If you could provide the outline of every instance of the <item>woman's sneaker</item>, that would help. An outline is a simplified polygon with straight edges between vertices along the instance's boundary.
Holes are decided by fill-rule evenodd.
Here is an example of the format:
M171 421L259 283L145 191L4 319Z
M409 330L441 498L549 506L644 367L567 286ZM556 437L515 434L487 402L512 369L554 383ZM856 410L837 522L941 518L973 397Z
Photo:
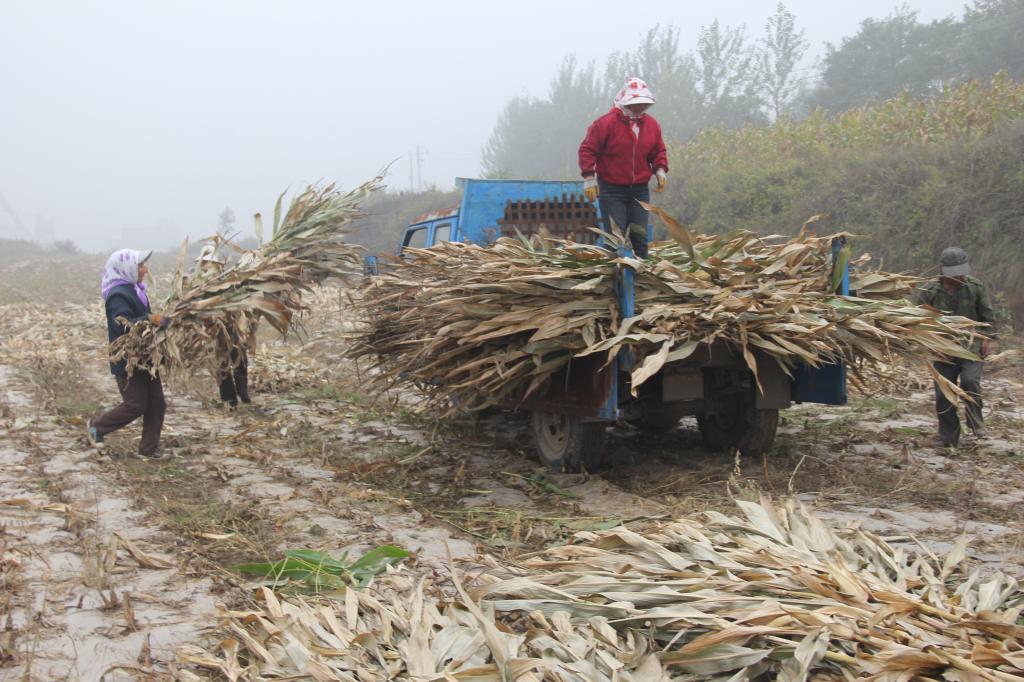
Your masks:
M161 450L157 449L152 451L147 452L139 451L136 456L141 459L146 460L156 460L164 458L164 454Z
M86 433L89 444L96 449L103 449L104 445L103 440L103 436L99 434L94 424L93 419L87 419L87 433Z

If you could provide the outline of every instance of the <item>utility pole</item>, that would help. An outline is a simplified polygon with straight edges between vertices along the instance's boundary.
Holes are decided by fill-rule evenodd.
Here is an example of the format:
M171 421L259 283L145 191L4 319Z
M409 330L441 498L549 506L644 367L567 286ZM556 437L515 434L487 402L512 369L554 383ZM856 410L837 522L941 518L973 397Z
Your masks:
M416 179L415 188L418 191L422 191L423 187L422 176L422 163L426 150L419 145L417 145L414 152L410 152L409 156L410 162L410 190L414 189L413 175L414 163L415 158L415 175Z
M417 179L418 189L421 193L423 191L422 172L422 162L425 151L417 145Z
M14 209L1 193L0 196L0 208L9 215L15 229L15 236L24 239L29 239L31 235L28 235L24 224L19 216Z

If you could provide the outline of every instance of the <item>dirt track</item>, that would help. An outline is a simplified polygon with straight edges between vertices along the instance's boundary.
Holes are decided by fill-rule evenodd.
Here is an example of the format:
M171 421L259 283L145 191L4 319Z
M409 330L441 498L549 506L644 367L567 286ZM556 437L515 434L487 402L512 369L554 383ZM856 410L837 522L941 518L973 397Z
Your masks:
M446 551L467 558L482 550L500 557L562 541L575 530L655 515L731 506L730 496L797 494L840 523L860 523L887 536L941 550L963 531L973 536L971 559L1021 576L1020 550L1024 537L1024 417L1018 397L1024 384L1020 366L999 369L985 381L991 438L950 453L933 450L930 387L911 380L904 395L855 399L843 409L800 406L787 413L775 451L764 461L741 461L702 450L692 423L655 438L620 427L608 434L614 465L602 476L544 476L529 455L527 421L518 415L493 414L476 421L438 424L413 413L403 401L369 393L362 375L339 357L343 344L334 309L340 298L324 292L306 344L270 344L254 360L255 408L230 413L217 405L211 378L170 388L164 461L132 459L138 427L113 435L102 455L86 448L81 417L117 396L104 365L102 316L95 304L66 306L42 317L39 309L0 302L0 608L0 680L146 679L174 672L174 646L215 635L218 607L243 605L251 595L232 564L278 558L285 548L361 551L388 542L416 551L421 571L444 571Z

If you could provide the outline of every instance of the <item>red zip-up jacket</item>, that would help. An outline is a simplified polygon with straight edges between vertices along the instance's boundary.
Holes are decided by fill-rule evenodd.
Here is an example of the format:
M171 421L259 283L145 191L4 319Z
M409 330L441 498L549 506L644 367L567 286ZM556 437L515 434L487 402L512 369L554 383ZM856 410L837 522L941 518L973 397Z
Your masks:
M659 123L651 115L645 115L636 120L639 125L639 135L634 135L630 124L631 120L614 106L610 111L594 121L589 127L579 149L579 164L583 177L588 177L596 173L601 180L612 184L625 185L647 183L658 168L668 171L667 153Z

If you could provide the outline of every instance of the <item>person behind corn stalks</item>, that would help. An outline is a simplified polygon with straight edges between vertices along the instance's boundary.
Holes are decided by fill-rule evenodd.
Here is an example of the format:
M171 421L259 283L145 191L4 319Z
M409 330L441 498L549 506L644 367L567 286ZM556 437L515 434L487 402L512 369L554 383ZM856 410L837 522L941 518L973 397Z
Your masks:
M958 247L948 247L941 253L939 278L922 286L918 294L918 303L928 305L948 315L961 316L990 325L987 336L976 338L969 349L982 359L990 354L992 339L996 338L994 312L984 284L970 275L970 266L966 252ZM934 367L944 377L972 397L973 402L965 401L966 422L977 438L983 438L985 434L982 406L981 385L983 361L955 358L948 362L935 362ZM936 384L935 395L940 445L944 447L956 447L960 441L961 428L956 405L948 400Z
M87 438L94 448L103 448L104 436L129 424L139 417L143 418L142 436L138 450L139 457L150 459L160 458L159 443L166 407L161 378L139 369L128 375L125 359L110 365L122 398L122 403L87 421ZM101 280L101 293L104 300L109 342L113 342L128 331L128 327L118 320L122 317L131 323L147 320L166 329L169 320L164 316L152 313L144 279L148 271L147 262L153 252L123 249L113 253L105 264Z
M655 191L662 192L667 184L668 162L666 149L659 122L645 112L656 102L646 82L632 76L615 96L611 110L591 123L579 148L579 165L584 181L584 193L591 202L598 200L605 224L604 229L610 231L612 222L628 233L634 252L639 258L646 258L648 213L638 202L650 200L649 181L653 176L656 181Z
M237 407L239 401L245 404L252 403L248 391L248 363L246 350L239 342L239 332L233 318L230 317L228 327L229 340L220 351L220 365L218 377L220 399L232 407ZM207 278L217 276L222 272L225 262L223 258L217 255L214 245L206 245L196 260L196 277Z

